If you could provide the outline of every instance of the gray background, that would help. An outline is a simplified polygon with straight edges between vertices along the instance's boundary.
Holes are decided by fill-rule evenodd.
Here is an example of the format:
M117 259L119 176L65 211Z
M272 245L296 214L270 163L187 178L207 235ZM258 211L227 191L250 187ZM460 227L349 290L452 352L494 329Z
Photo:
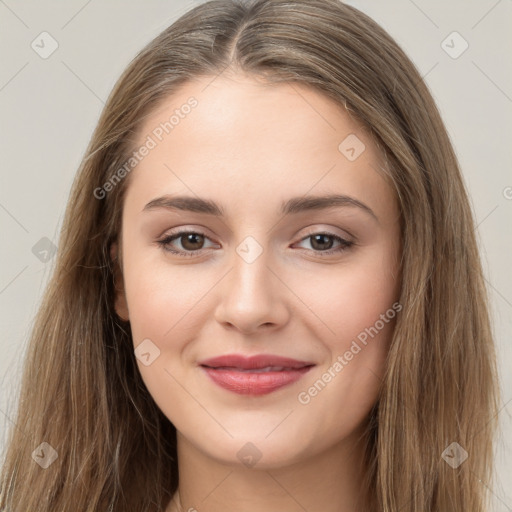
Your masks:
M188 9L202 1L122 1L76 0L65 2L0 0L0 49L2 64L0 71L1 151L0 221L2 240L0 272L1 333L0 342L0 450L5 447L7 427L12 424L22 361L31 325L52 267L52 243L56 244L71 183L108 94L119 76L136 52ZM347 2L371 16L395 38L418 67L439 106L459 159L471 197L492 306L503 391L500 420L502 430L496 452L497 482L486 482L494 494L493 512L512 511L512 376L509 370L512 366L512 281L509 269L512 246L512 184L510 140L512 120L512 79L510 54L512 49L512 0L455 1L397 0L385 2L351 0ZM31 45L41 52L51 49L51 36L59 46L48 58L42 58Z

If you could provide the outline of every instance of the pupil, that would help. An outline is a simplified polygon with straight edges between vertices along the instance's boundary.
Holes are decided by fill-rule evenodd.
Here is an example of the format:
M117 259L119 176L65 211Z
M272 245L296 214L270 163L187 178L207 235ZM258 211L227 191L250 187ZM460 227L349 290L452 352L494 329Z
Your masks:
M332 244L332 240L324 241L327 239L331 239L330 235L327 235L322 234L318 235L314 235L313 240L314 240L313 247L315 247L315 244L320 243L320 247L316 247L319 249L327 249L331 248ZM325 247L324 244L328 244L328 247Z
M184 236L185 241L183 242L185 243L182 242L183 247L187 249L197 249L199 248L194 245L201 242L202 235L196 234L188 234Z

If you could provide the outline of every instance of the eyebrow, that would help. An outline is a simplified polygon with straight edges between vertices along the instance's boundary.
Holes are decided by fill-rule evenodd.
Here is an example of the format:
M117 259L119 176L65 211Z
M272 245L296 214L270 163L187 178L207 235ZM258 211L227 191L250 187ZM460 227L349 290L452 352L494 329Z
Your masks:
M338 207L357 207L370 215L378 222L378 218L370 207L355 198L345 195L333 194L324 196L307 196L291 198L281 204L281 214L286 215L316 210L320 210ZM160 208L193 212L206 214L221 217L225 217L225 212L223 208L213 201L197 197L183 196L174 196L166 195L152 200L144 206L143 211L151 210Z

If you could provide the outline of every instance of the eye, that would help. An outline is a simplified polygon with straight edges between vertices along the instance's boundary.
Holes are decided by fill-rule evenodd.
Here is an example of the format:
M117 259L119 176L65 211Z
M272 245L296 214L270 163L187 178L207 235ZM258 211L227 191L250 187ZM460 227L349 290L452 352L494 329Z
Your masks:
M174 234L170 234L157 242L162 248L164 250L183 257L189 257L193 256L198 252L202 250L204 243L208 238L205 234L194 231L181 231ZM182 247L177 249L173 248L172 243L177 239Z
M322 232L318 233L312 233L301 240L301 242L311 239L312 250L322 257L324 256L328 256L335 253L341 253L354 245L354 242L345 239L337 235L326 232ZM338 247L332 248L335 240L339 243Z
M202 251L204 248L205 241L210 239L203 233L195 231L180 231L180 232L168 234L167 236L157 242L164 250L181 257L191 257ZM337 235L326 232L313 233L300 240L303 242L309 239L311 240L312 251L322 257L342 252L354 245L354 242L345 239ZM172 242L178 241L181 246L177 248ZM333 248L334 242L338 242L338 246Z

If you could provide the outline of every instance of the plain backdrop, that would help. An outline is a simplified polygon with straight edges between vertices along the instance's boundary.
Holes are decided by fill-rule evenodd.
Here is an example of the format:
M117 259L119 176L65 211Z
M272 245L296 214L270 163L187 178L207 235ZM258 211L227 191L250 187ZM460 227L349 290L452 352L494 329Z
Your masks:
M143 46L190 8L203 2L198 1L109 1L89 0L55 1L0 0L0 87L1 151L0 222L2 239L0 273L1 332L0 343L0 450L5 448L7 427L12 427L23 358L31 325L52 268L52 247L56 244L71 183L109 92L128 63ZM512 174L511 170L512 96L511 50L512 46L512 0L455 1L395 0L385 2L352 0L347 2L369 15L390 33L415 63L437 102L459 159L471 198L491 301L501 376L503 399L499 415L502 432L498 441L496 457L497 481L489 484L495 498L493 512L512 511L512 374L512 298L511 260L512 246Z

